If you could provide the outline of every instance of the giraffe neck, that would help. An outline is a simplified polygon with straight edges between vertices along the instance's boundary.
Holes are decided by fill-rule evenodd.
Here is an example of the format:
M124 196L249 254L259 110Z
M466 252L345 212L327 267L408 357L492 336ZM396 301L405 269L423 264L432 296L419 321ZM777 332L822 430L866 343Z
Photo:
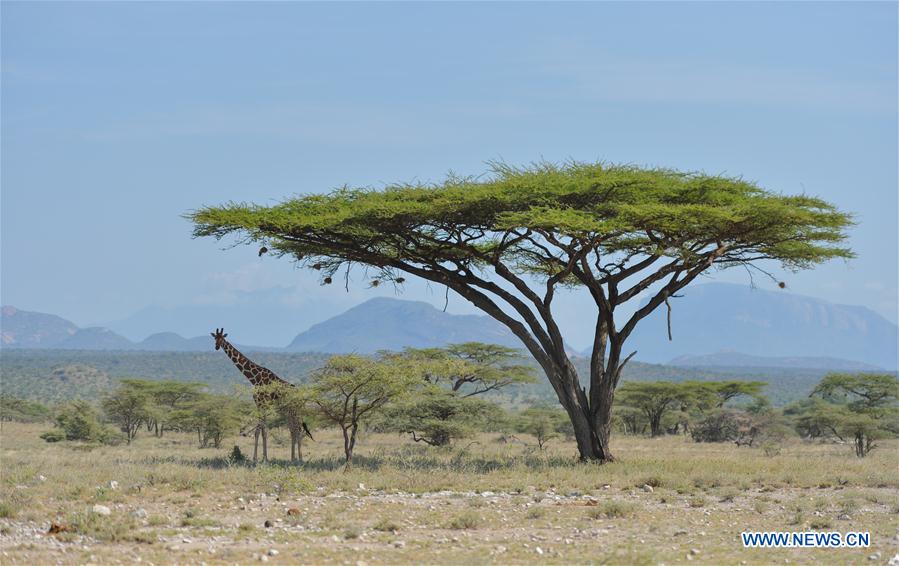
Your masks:
M223 348L225 352L237 368L250 382L254 386L264 385L270 383L273 377L277 379L271 371L253 362L243 354L229 342L223 339Z

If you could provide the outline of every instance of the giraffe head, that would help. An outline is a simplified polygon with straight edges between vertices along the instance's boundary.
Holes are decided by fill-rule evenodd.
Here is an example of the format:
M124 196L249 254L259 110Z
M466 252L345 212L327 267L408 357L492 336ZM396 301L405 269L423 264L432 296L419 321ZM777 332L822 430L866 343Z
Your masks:
M219 350L223 345L227 336L227 333L224 333L224 328L220 329L216 329L211 335L215 340L215 350Z

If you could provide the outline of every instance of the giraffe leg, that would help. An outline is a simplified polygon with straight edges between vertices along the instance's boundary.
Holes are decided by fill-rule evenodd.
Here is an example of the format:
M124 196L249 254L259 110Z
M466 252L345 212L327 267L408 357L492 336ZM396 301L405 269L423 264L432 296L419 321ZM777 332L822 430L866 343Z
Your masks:
M296 459L296 432L292 427L290 431L291 441L291 462L294 462Z

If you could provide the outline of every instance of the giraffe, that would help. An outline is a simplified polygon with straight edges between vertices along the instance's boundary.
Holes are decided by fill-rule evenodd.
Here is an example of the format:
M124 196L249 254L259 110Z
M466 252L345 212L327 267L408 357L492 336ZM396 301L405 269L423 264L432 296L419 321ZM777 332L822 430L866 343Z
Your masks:
M226 340L227 335L222 327L211 334L215 341L215 350L222 349L235 365L254 387L253 399L257 407L262 408L281 399L281 394L276 390L260 391L256 388L274 385L281 385L294 388L293 384L282 379L270 370L253 362ZM305 422L300 419L294 407L288 406L286 410L286 415L291 438L291 461L302 459L302 440L304 435L314 440ZM257 459L259 439L261 433L263 443L263 461L267 461L267 425L261 421L255 428L254 463Z

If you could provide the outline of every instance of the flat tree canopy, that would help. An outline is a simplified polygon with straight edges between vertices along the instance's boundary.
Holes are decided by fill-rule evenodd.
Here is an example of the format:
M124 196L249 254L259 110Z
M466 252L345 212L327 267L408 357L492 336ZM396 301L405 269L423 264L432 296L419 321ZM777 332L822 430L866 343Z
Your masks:
M852 252L842 245L852 218L828 203L808 195L782 196L741 179L669 170L592 163L541 164L522 169L495 163L489 176L480 178L451 177L439 184L392 185L382 189L344 187L329 194L296 197L270 207L236 202L191 212L195 236L237 236L321 271L324 284L355 264L374 268L373 283L402 283L409 274L447 286L512 330L542 367L572 421L582 459L611 460L608 445L614 389L624 363L623 344L638 322L705 271L715 267L749 266L761 260L776 260L788 269L805 269L833 258L851 258ZM563 339L551 309L555 291L564 285L588 288L595 307L596 329L587 390L566 354ZM649 290L649 301L624 320L616 320L615 308Z

